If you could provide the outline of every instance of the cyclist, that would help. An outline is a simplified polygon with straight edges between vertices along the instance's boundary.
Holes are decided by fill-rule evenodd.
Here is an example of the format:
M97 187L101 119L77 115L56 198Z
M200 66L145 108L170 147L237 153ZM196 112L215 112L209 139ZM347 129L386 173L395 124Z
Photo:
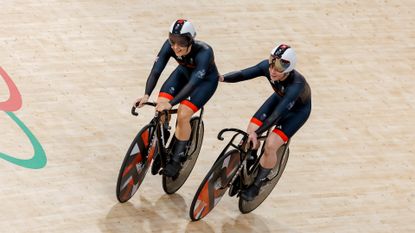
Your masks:
M147 81L144 95L136 100L137 107L142 107L144 103L148 101L149 97L154 89L161 74L171 56L178 62L178 66L170 75L162 86L158 95L157 102L156 111L161 111L171 109L175 104L180 104L178 108L177 122L175 134L175 143L172 149L172 154L164 170L165 175L171 177L176 176L181 168L185 152L191 132L190 120L193 114L206 104L215 92L218 85L218 80L219 74L214 59L214 53L211 47L207 43L195 40L196 32L192 23L184 19L178 19L172 23L169 32L168 38L162 46L155 60Z
M265 149L264 154L261 158L258 173L253 184L241 192L241 197L249 201L254 199L258 194L261 187L265 182L268 175L277 162L277 158L276 153L279 147L288 141L302 126L307 120L311 111L311 91L309 86L305 79L298 71L294 69L296 64L296 55L294 50L289 45L281 44L271 50L271 53L268 59L262 61L256 65L243 70L231 72L219 77L220 81L225 82L237 82L251 79L262 76L266 77L274 91L271 95L252 117L247 129L247 133L249 134L248 141L253 143L254 152L253 150L254 158L259 145L256 137L274 126L276 126L268 136L265 143Z

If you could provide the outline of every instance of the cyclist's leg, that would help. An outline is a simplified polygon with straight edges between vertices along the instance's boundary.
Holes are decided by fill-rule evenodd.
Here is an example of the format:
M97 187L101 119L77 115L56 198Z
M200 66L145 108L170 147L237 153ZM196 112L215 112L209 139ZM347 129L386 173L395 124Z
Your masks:
M171 74L167 80L165 81L160 90L157 100L157 102L167 102L173 99L185 85L186 85L188 76L186 68L182 67L183 66L178 66ZM163 121L166 119L161 119Z
M178 109L177 122L175 134L175 141L172 150L172 156L169 162L166 166L164 173L167 176L171 177L175 176L181 167L181 162L185 156L185 154L187 143L190 137L191 129L190 123L190 119L193 114L193 110L187 106L181 104Z
M304 124L307 120L310 114L311 110L311 104L300 107L299 109L293 108L283 119L278 122L278 126L274 128L274 129L267 138L265 146L264 155L260 160L260 164L263 168L270 169L274 168L276 164L281 161L278 161L277 152L279 148L289 140Z
M282 98L277 94L273 93L264 103L258 110L254 115L250 121L247 131L249 133L254 131L259 128L272 112L278 104ZM262 184L262 180L268 175L271 169L265 168L263 162L265 156L266 156L267 143L266 141L264 154L261 158L260 164L259 165L259 169L256 177L254 183L241 193L241 197L246 200L251 200L257 195ZM252 165L253 161L255 161L257 157L256 153L258 148L254 148L252 153L248 159L248 166ZM271 136L268 136L267 140L268 142L268 138Z
M177 125L175 134L176 140L175 144L173 148L173 153L171 161L166 167L166 176L173 176L177 174L181 167L181 161L184 156L188 142L190 138L192 128L191 130L190 120L194 113L196 112L207 103L207 102L213 95L216 90L218 83L217 79L217 75L210 74L205 80L196 87L190 95L188 99L182 101L179 106L178 113Z
M252 185L251 185L240 194L242 198L249 201L254 199L259 193L260 188L265 184L267 176L268 176L272 169L275 165L277 161L276 153L279 147L285 143L288 139L282 131L278 131L274 130L268 136L265 143L265 148L263 156L261 157L257 175Z
M268 169L272 169L275 165L277 162L277 158L276 153L279 148L288 141L288 137L284 132L277 128L275 128L268 136L265 143L264 154L261 158L260 163L260 165L264 168Z
M264 120L271 114L275 107L279 102L281 98L280 96L279 96L275 93L273 93L263 104L257 111L253 116L251 119L247 129L247 133L251 133L255 131L262 125ZM253 149L253 150L248 160L252 162L256 160L257 156L257 149L258 149L259 145L256 146L258 147Z
M277 162L277 150L291 138L302 126L308 118L311 110L311 102L310 104L302 107L298 109L294 109L283 118L280 123L280 127L276 127L269 135L267 138L265 146L264 154L261 158L258 173L253 184L246 190L242 193L242 197L246 200L251 200L258 195L260 188L265 182L266 178L270 172Z
M177 123L175 135L177 140L181 141L185 141L189 140L191 132L191 128L190 121L191 118L194 113L194 110L190 107L188 106L192 104L190 102L186 104L182 103L185 101L181 101L183 102L179 105L177 116Z
M207 78L203 81L193 90L188 99L181 101L178 111L178 123L175 135L177 139L182 140L189 140L191 132L190 120L194 113L196 113L199 109L203 107L213 95L218 85L217 77L217 73L210 73Z
M160 90L157 100L157 102L167 102L173 99L186 84L188 79L187 80L188 76L186 69L182 66L178 66L171 74L167 80L165 81ZM165 141L166 143L170 136L170 133L168 129L163 128ZM159 159L154 161L158 163L155 166L154 171L158 171L159 168L161 164L160 159L161 158L157 158ZM171 118L167 119L162 118L163 123L165 120L170 121L170 119Z
M181 167L181 162L185 157L185 153L187 144L190 137L191 132L190 119L193 114L194 113L192 109L185 105L181 104L178 109L177 123L176 127L175 136L175 141L172 150L172 156L169 162L166 166L164 173L167 176L171 177L175 176Z

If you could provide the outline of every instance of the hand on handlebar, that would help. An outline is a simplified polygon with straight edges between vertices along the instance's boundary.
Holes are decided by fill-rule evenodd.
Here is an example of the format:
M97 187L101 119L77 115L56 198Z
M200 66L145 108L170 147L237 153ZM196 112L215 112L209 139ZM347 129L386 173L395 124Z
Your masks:
M169 110L173 107L172 106L169 102L159 102L161 103L157 103L156 110L156 111L161 112L165 110Z
M139 107L137 108L141 108L144 104L145 103L148 101L149 97L148 95L144 95L143 97L139 98L135 101L134 106Z
M258 144L258 138L257 140L258 134L257 136L256 132L253 132L249 134L247 143L249 144L251 141L253 145L253 148L257 148Z

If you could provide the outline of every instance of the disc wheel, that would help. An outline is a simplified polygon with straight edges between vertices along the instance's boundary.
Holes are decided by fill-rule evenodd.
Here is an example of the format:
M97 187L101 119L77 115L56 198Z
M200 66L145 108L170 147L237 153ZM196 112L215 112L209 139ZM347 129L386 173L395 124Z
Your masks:
M289 149L286 144L278 150L277 154L279 163L277 163L268 176L268 180L266 184L262 186L258 195L251 201L247 201L240 197L239 200L239 211L245 214L250 212L257 208L269 195L272 191L278 182L286 166L288 160L289 154Z

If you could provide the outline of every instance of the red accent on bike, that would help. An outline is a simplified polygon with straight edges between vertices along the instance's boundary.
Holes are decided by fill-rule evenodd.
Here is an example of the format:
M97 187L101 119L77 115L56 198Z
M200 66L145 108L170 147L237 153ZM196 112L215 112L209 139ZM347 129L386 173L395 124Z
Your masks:
M149 130L146 130L146 131L142 133L141 137L143 141L144 145L144 146L146 149L149 143Z
M285 133L281 131L282 130L276 128L276 129L273 130L272 132L273 132L279 136L280 136L283 141L286 142L288 141L288 138Z
M198 199L200 202L193 212L195 216L193 217L197 218L198 213L201 212L200 217L203 217L209 213L209 181L207 181L204 186L198 197Z
M126 200L130 198L130 196L133 186L134 186L133 179L131 179L128 184L126 188L122 190L122 194L121 198L122 200Z
M131 169L136 167L136 164L140 163L142 160L142 158L141 153L138 153L135 157L133 161L125 168L122 176L124 177Z
M264 123L258 119L254 117L251 117L253 118L249 121L259 126L260 126Z

